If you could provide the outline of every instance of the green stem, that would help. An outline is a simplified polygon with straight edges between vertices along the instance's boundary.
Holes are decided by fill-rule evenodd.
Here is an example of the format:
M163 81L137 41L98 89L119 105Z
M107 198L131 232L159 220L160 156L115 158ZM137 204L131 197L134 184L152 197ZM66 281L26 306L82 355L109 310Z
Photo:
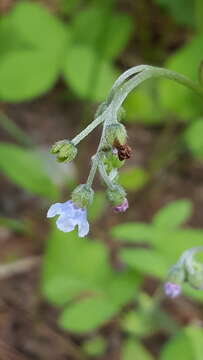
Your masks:
M117 112L118 110L130 92L143 82L151 78L166 78L170 80L173 80L189 88L194 91L198 95L203 98L203 88L194 82L183 75L177 73L173 71L161 68L149 66L147 69L139 73L129 80L122 86L118 89L113 98L112 103L114 103L114 108L115 108Z

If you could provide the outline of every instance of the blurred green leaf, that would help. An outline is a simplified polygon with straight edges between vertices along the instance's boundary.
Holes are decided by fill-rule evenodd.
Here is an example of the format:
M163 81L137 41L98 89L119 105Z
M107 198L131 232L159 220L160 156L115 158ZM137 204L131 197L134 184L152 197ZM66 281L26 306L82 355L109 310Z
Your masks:
M86 353L91 356L97 356L102 354L105 352L107 344L105 338L101 336L96 336L84 342L82 347L85 353Z
M123 223L125 224L120 224L115 226L111 228L110 232L112 236L116 238L120 241L131 242L150 242L154 237L153 231L153 227L150 225L143 223Z
M72 332L80 333L87 332L94 330L98 327L102 325L109 320L115 314L119 311L124 304L131 300L136 290L138 284L139 278L132 272L127 273L116 274L111 278L107 277L105 286L103 287L103 291L87 298L81 299L81 301L75 303L70 306L67 306L63 312L60 318L60 323L63 328L68 330Z
M134 271L119 273L115 273L111 268L108 261L108 255L106 249L101 243L89 241L91 240L78 238L76 232L64 233L58 231L55 226L49 238L43 265L42 290L47 299L51 302L61 306L65 305L69 301L73 300L65 309L60 318L60 324L65 328L75 332L84 332L92 330L101 325L106 321L114 314L127 302L133 297L140 281L140 276Z
M175 83L168 80L160 80L159 89L159 93L160 101L162 108L168 111L178 114L181 118L185 119L197 117L201 115L203 110L203 106L202 101L197 95L190 90L183 86ZM193 38L191 42L187 44L170 56L164 66L171 70L173 70L183 74L187 76L194 81L198 81L198 72L199 64L202 60L203 52L203 36L201 35Z
M163 279L166 278L167 273L170 266L171 265L169 261L167 263L167 258L162 255L157 252L159 251L148 249L142 249L139 248L135 249L122 249L120 253L120 257L122 261L130 267L140 272L148 275L151 276Z
M1 215L0 220L0 226L7 228L17 233L28 234L32 233L31 232L31 227L29 223L29 222L22 220L14 219L6 217L2 217Z
M195 8L194 1L188 0L156 0L157 3L161 6L165 7L177 23L183 25L193 26L195 22Z
M153 358L152 356L138 340L133 339L129 339L124 342L121 354L121 360L134 360L132 359L141 360L153 360Z
M95 101L99 101L103 100L113 84L117 74L110 62L101 59L97 53L92 49L82 45L76 45L70 48L66 56L64 64L64 76L67 83L73 90L77 95L81 97L86 99L90 99Z
M202 329L194 326L189 326L177 333L177 335L166 343L163 348L161 352L160 360L170 360L174 358L180 358L178 359L184 358L184 360L202 360L203 348L203 334Z
M137 168L134 168L128 169L120 173L119 177L119 181L122 186L128 190L138 191L139 190L146 184L149 178L148 174L147 173L144 169L136 167Z
M89 206L88 211L88 217L91 222L94 221L95 221L100 217L101 217L106 207L107 203L106 198L103 192L96 192L94 195L94 199L92 204Z
M13 182L31 193L36 194L49 199L56 199L58 195L58 191L54 184L51 181L44 170L43 165L39 156L37 156L36 152L25 148L20 147L16 145L5 143L0 143L0 168L3 173Z
M197 119L199 120L194 121L188 126L183 135L183 138L186 144L194 156L198 158L203 159L203 139L202 135L203 131L203 118Z
M132 28L132 22L130 17L126 14L120 14L112 11L110 7L106 7L102 4L104 6L93 6L89 7L82 11L77 13L73 18L71 26L72 26L72 39L75 44L83 45L95 50L98 55L104 59L109 59L117 57L125 47L129 39ZM90 25L94 31L87 31Z
M32 2L23 1L19 1L13 8L7 16L5 16L0 24L0 38L3 30L4 42L12 37L14 43L17 41L18 46L11 46L10 51L5 48L0 57L0 98L3 100L16 102L33 98L42 94L51 88L57 79L61 69L61 56L64 50L67 41L68 29L66 33L64 25L60 21L41 6Z
M126 112L125 121L130 122L134 122L143 123L147 125L159 124L163 119L161 111L154 96L154 92L148 91L150 89L148 81L147 83L142 85L141 88L136 88L136 91L133 91L129 94L124 103L124 108Z
M172 229L182 225L191 215L192 213L192 205L190 201L181 199L181 200L174 201L161 208L155 215L153 218L153 224L158 227L161 227L167 229Z

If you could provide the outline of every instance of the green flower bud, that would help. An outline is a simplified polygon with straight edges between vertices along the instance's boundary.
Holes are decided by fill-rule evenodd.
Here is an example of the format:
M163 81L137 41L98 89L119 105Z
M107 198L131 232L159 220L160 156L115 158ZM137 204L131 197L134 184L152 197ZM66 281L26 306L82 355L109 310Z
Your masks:
M186 279L186 275L185 270L183 265L175 264L177 265L172 266L170 270L169 271L167 281L170 281L168 282L173 283L181 285Z
M72 195L71 197L74 204L80 208L82 208L86 207L93 202L94 190L85 184L80 184L82 185L77 186L72 193Z
M118 185L115 185L114 189L107 188L107 196L110 202L115 206L122 204L125 201L126 197L126 193L122 186Z
M57 154L57 160L60 162L69 162L73 160L76 157L77 153L77 149L76 147L71 141L67 140L62 140L57 142L52 146L51 151L52 154Z
M203 268L202 264L195 262L193 262L193 267L192 265L193 271L188 272L187 279L190 286L196 289L203 289Z
M115 124L108 125L105 130L105 136L107 143L113 146L117 143L120 145L124 145L126 143L127 133L125 128L124 125L123 125L119 123L113 123Z
M108 174L114 169L118 169L122 167L123 166L125 161L120 161L117 154L115 154L111 151L108 151L103 158L103 162L105 166L106 170Z

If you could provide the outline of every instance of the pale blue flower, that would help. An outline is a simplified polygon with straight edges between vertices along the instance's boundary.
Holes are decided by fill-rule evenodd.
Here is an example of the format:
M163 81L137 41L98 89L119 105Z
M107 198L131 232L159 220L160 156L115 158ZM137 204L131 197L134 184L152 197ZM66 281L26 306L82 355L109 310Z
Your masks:
M77 224L78 226L78 233L79 237L83 237L87 235L89 231L89 224L87 220L87 213L86 208L80 208L76 206L75 205L70 199L69 201L62 203L56 203L52 205L51 206L48 211L47 216L49 218L59 215L59 216L56 222L58 229L64 232L69 232L74 230Z
M173 298L178 297L176 296L180 295L181 291L181 286L177 284L170 282L166 282L164 285L164 291L166 295L167 296Z

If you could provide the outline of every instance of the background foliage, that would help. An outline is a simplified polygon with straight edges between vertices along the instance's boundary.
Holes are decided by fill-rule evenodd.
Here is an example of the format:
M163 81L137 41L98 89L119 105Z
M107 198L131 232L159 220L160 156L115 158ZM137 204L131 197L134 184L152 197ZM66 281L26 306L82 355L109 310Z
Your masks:
M166 278L168 269L186 249L203 244L202 198L203 144L202 100L189 90L166 80L149 81L130 94L124 105L126 113L124 120L134 155L121 171L120 182L128 191L130 210L124 215L114 215L106 201L104 189L97 180L95 184L96 196L89 210L91 232L88 238L80 239L75 232L66 234L57 231L54 223L49 226L45 219L47 209L53 201L65 201L76 184L84 181L88 173L89 160L97 145L98 139L94 133L87 142L79 146L79 158L71 165L58 164L49 154L49 147L55 140L72 137L92 120L97 104L105 99L116 77L130 66L145 63L161 66L177 71L202 84L203 36L202 16L203 6L201 0L162 0L140 1L123 0L117 1L83 0L19 1L0 3L2 15L0 21L0 124L1 128L0 159L2 198L0 221L0 238L2 245L0 276L11 276L7 266L17 268L2 290L2 302L14 304L2 321L3 329L9 322L9 328L0 341L5 345L10 338L9 352L32 359L80 359L167 360L180 357L186 360L202 360L203 349L202 314L203 292L192 290L186 285L180 298L172 302L160 296L160 288ZM32 271L38 278L30 278L29 268L18 277L18 262L31 257L39 257L42 264ZM33 284L27 293L28 310L23 302L23 315L18 311L19 295L16 291L16 283L20 290L20 303L24 301L24 294L27 284ZM47 347L37 338L46 327ZM28 311L29 326L22 321ZM29 338L36 340L30 348ZM15 335L10 331L18 324ZM2 346L0 357L5 353ZM62 345L64 337L67 347Z

